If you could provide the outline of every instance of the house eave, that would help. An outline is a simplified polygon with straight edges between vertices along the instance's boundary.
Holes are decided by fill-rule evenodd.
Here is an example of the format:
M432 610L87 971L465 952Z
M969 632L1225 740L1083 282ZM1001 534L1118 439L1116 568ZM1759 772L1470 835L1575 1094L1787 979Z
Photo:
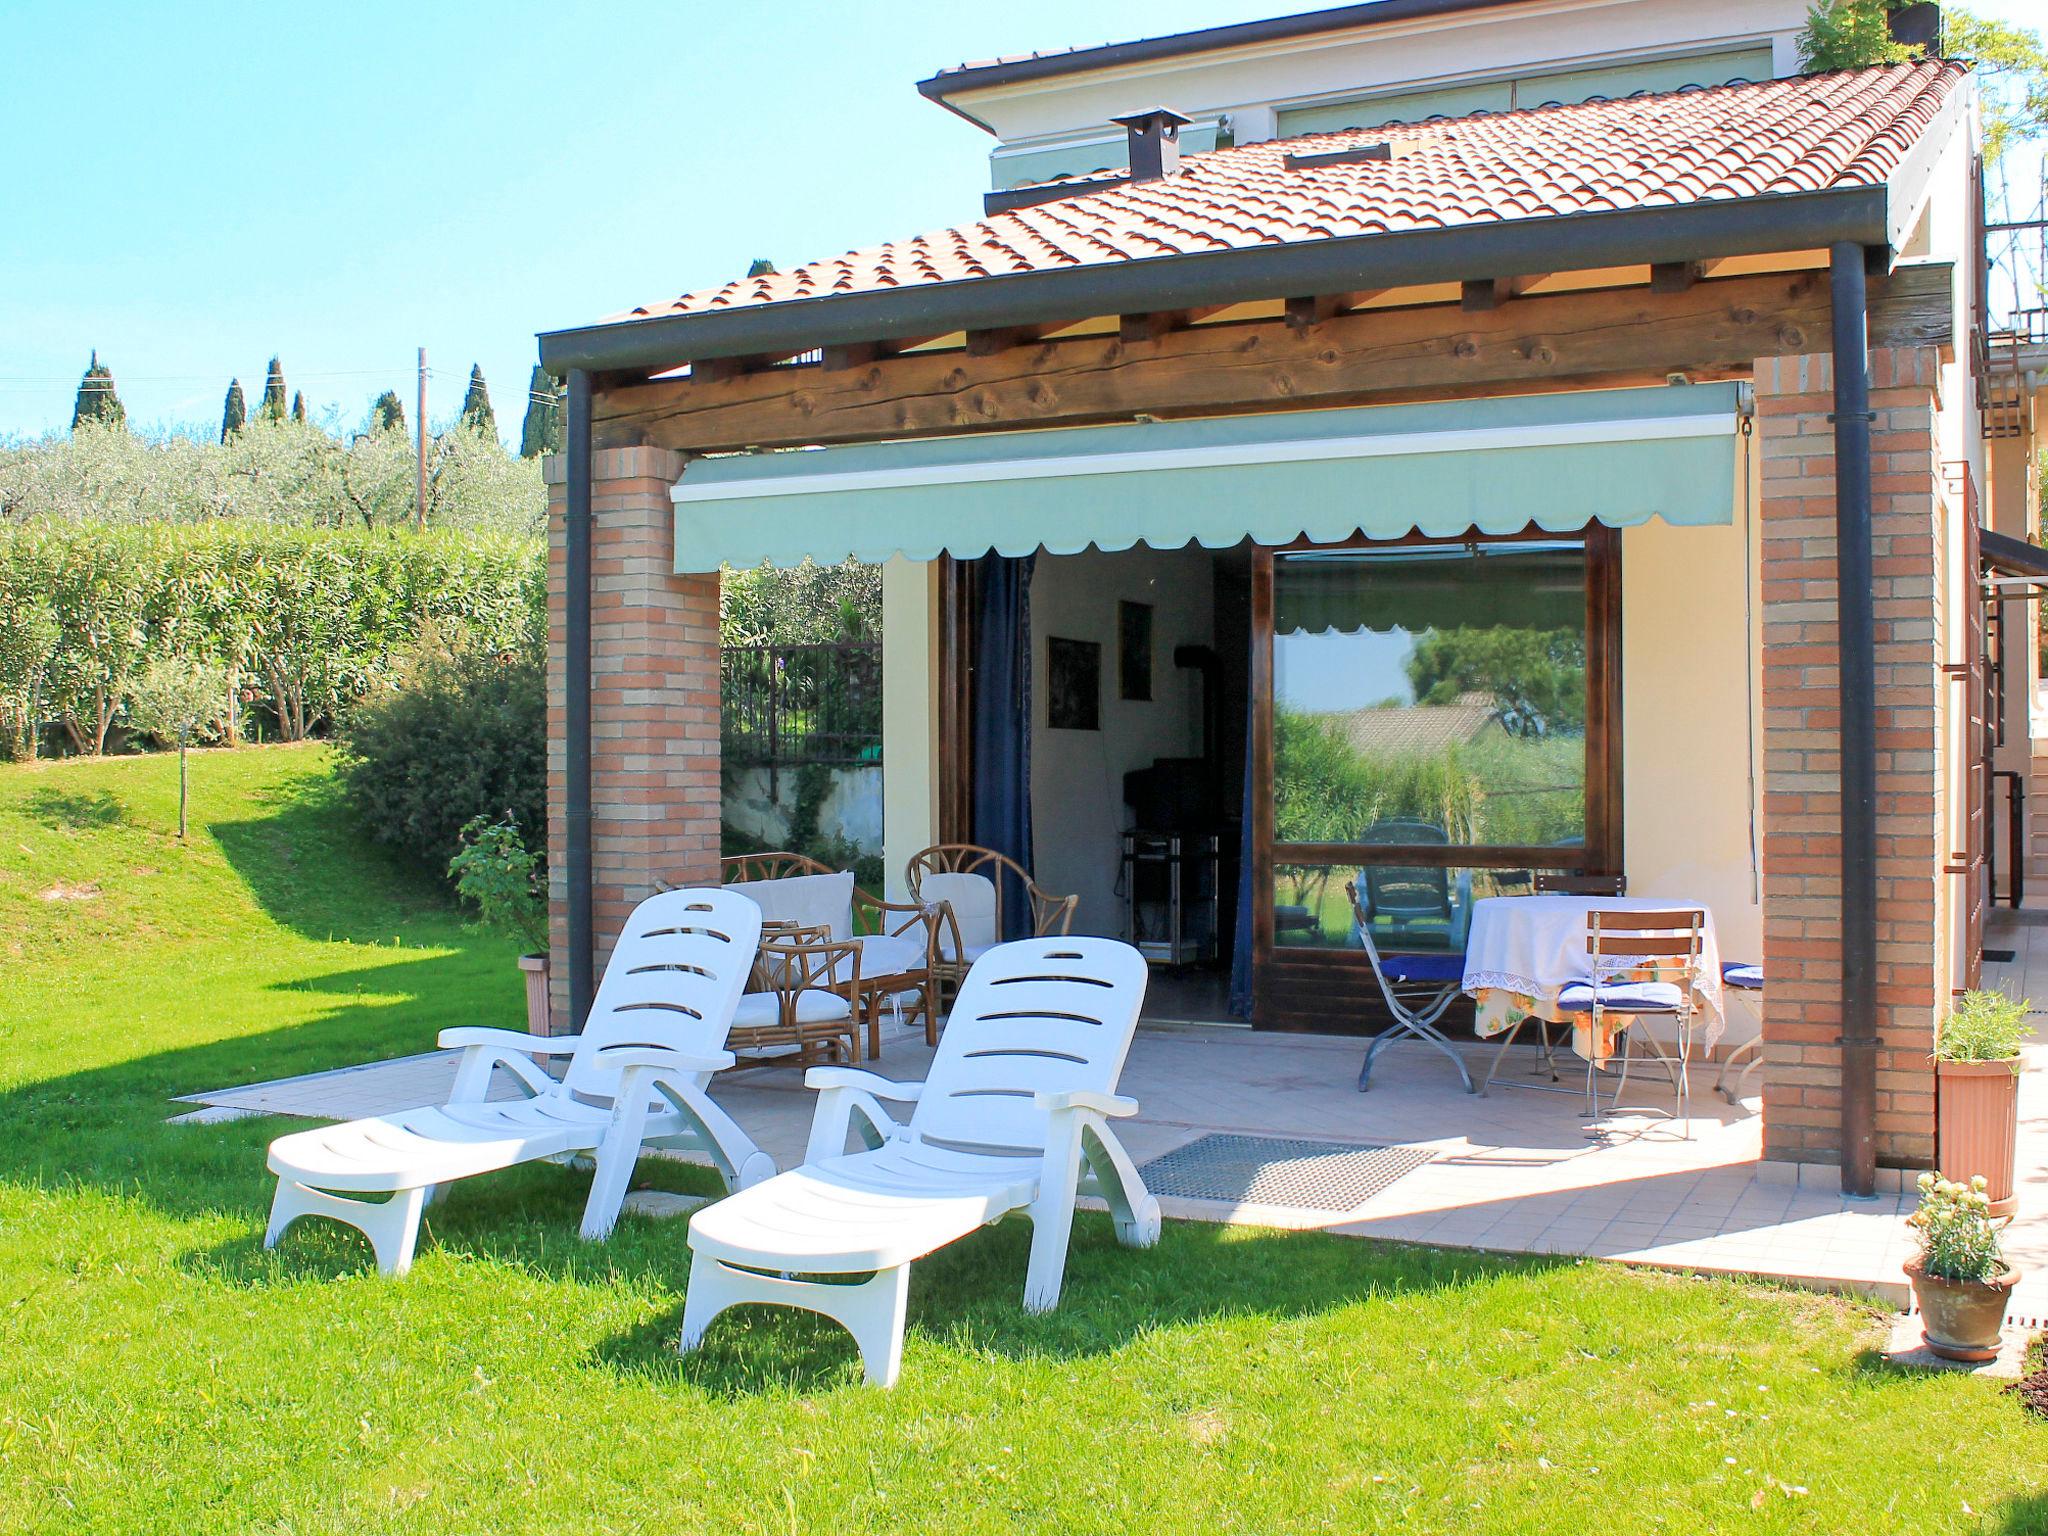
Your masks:
M1846 241L1880 249L1889 246L1894 190L1912 200L1915 190L1875 184L1652 208L1509 220L1441 229L1362 235L1027 272L624 321L545 333L539 338L541 363L559 378L574 367L602 374L646 373L716 358L788 356L820 346L916 340L957 331L1068 323L1087 316L1154 312L1376 288L1643 264L1695 261L1821 248Z

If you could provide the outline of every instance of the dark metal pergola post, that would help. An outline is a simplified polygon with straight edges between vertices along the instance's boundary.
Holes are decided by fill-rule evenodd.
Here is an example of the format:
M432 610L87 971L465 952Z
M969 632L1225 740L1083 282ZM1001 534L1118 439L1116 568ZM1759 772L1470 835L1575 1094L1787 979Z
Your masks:
M592 385L589 371L570 368L567 379L565 534L565 671L565 840L567 900L567 982L570 1032L581 1032L594 996L595 943L592 877L591 640L592 568Z
M1869 389L1865 251L1859 243L1839 242L1831 246L1831 277L1838 612L1841 863L1841 1180L1844 1193L1864 1199L1875 1195L1877 923L1877 823L1875 657L1871 483L1872 418Z

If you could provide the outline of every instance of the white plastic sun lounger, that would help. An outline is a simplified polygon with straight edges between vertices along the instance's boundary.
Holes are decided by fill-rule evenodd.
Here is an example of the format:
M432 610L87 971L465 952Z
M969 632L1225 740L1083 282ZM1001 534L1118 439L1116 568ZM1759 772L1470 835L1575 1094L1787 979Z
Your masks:
M297 1217L319 1214L359 1228L370 1238L381 1271L403 1274L411 1263L424 1206L454 1181L536 1160L566 1161L594 1151L596 1169L581 1228L586 1240L609 1235L643 1146L707 1152L731 1190L772 1178L774 1164L707 1095L712 1074L734 1064L723 1042L758 947L760 912L746 897L722 890L683 889L655 895L636 906L611 956L583 1034L549 1038L484 1027L443 1030L440 1046L464 1050L448 1103L297 1132L272 1142L267 1165L279 1178L264 1245L271 1248ZM507 1067L528 1092L524 1099L486 1101L495 1066ZM538 1065L538 1058L567 1055L569 1067L559 1083Z
M1029 1212L1034 1228L1024 1299L1030 1311L1051 1310L1059 1299L1077 1193L1099 1194L1109 1204L1120 1242L1142 1248L1158 1240L1160 1212L1107 1120L1136 1113L1136 1102L1113 1094L1131 1040L1146 984L1146 964L1137 951L1114 940L1054 936L998 945L975 962L958 995L925 1083L898 1083L850 1067L813 1068L806 1083L821 1090L804 1165L696 1213L688 1230L693 1257L680 1344L694 1350L713 1319L732 1305L757 1302L807 1309L835 1319L856 1337L869 1382L892 1387L900 1370L911 1262L1015 1211ZM898 1123L881 1105L882 1098L916 1104L908 1123ZM846 1154L849 1129L858 1130L867 1150ZM855 1284L806 1277L869 1275Z

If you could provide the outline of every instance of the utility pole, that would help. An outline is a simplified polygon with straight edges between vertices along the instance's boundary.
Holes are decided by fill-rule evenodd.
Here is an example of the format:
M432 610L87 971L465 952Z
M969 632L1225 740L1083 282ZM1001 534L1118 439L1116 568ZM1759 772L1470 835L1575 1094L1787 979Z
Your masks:
M417 528L423 532L426 526L427 514L427 406L428 372L426 347L418 348L418 367L416 417L417 521Z

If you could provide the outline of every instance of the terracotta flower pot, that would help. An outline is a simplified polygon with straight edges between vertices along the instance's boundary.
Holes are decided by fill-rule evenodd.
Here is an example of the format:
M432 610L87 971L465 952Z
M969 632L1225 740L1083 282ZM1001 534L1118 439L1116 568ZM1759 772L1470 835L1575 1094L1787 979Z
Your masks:
M1982 1362L1996 1358L2010 1294L2018 1280L2018 1272L2008 1264L2003 1275L1991 1281L1957 1281L1927 1274L1918 1257L1905 1266L1922 1319L1925 1342L1936 1355L1957 1361Z
M1937 1166L1945 1177L1963 1183L1980 1174L1986 1179L1993 1220L2011 1217L2016 1207L2015 1188L2017 1078L2014 1061L1941 1061L1937 1061Z
M518 964L525 977L529 1033L544 1036L550 1033L549 958L546 953L530 953L519 957Z

